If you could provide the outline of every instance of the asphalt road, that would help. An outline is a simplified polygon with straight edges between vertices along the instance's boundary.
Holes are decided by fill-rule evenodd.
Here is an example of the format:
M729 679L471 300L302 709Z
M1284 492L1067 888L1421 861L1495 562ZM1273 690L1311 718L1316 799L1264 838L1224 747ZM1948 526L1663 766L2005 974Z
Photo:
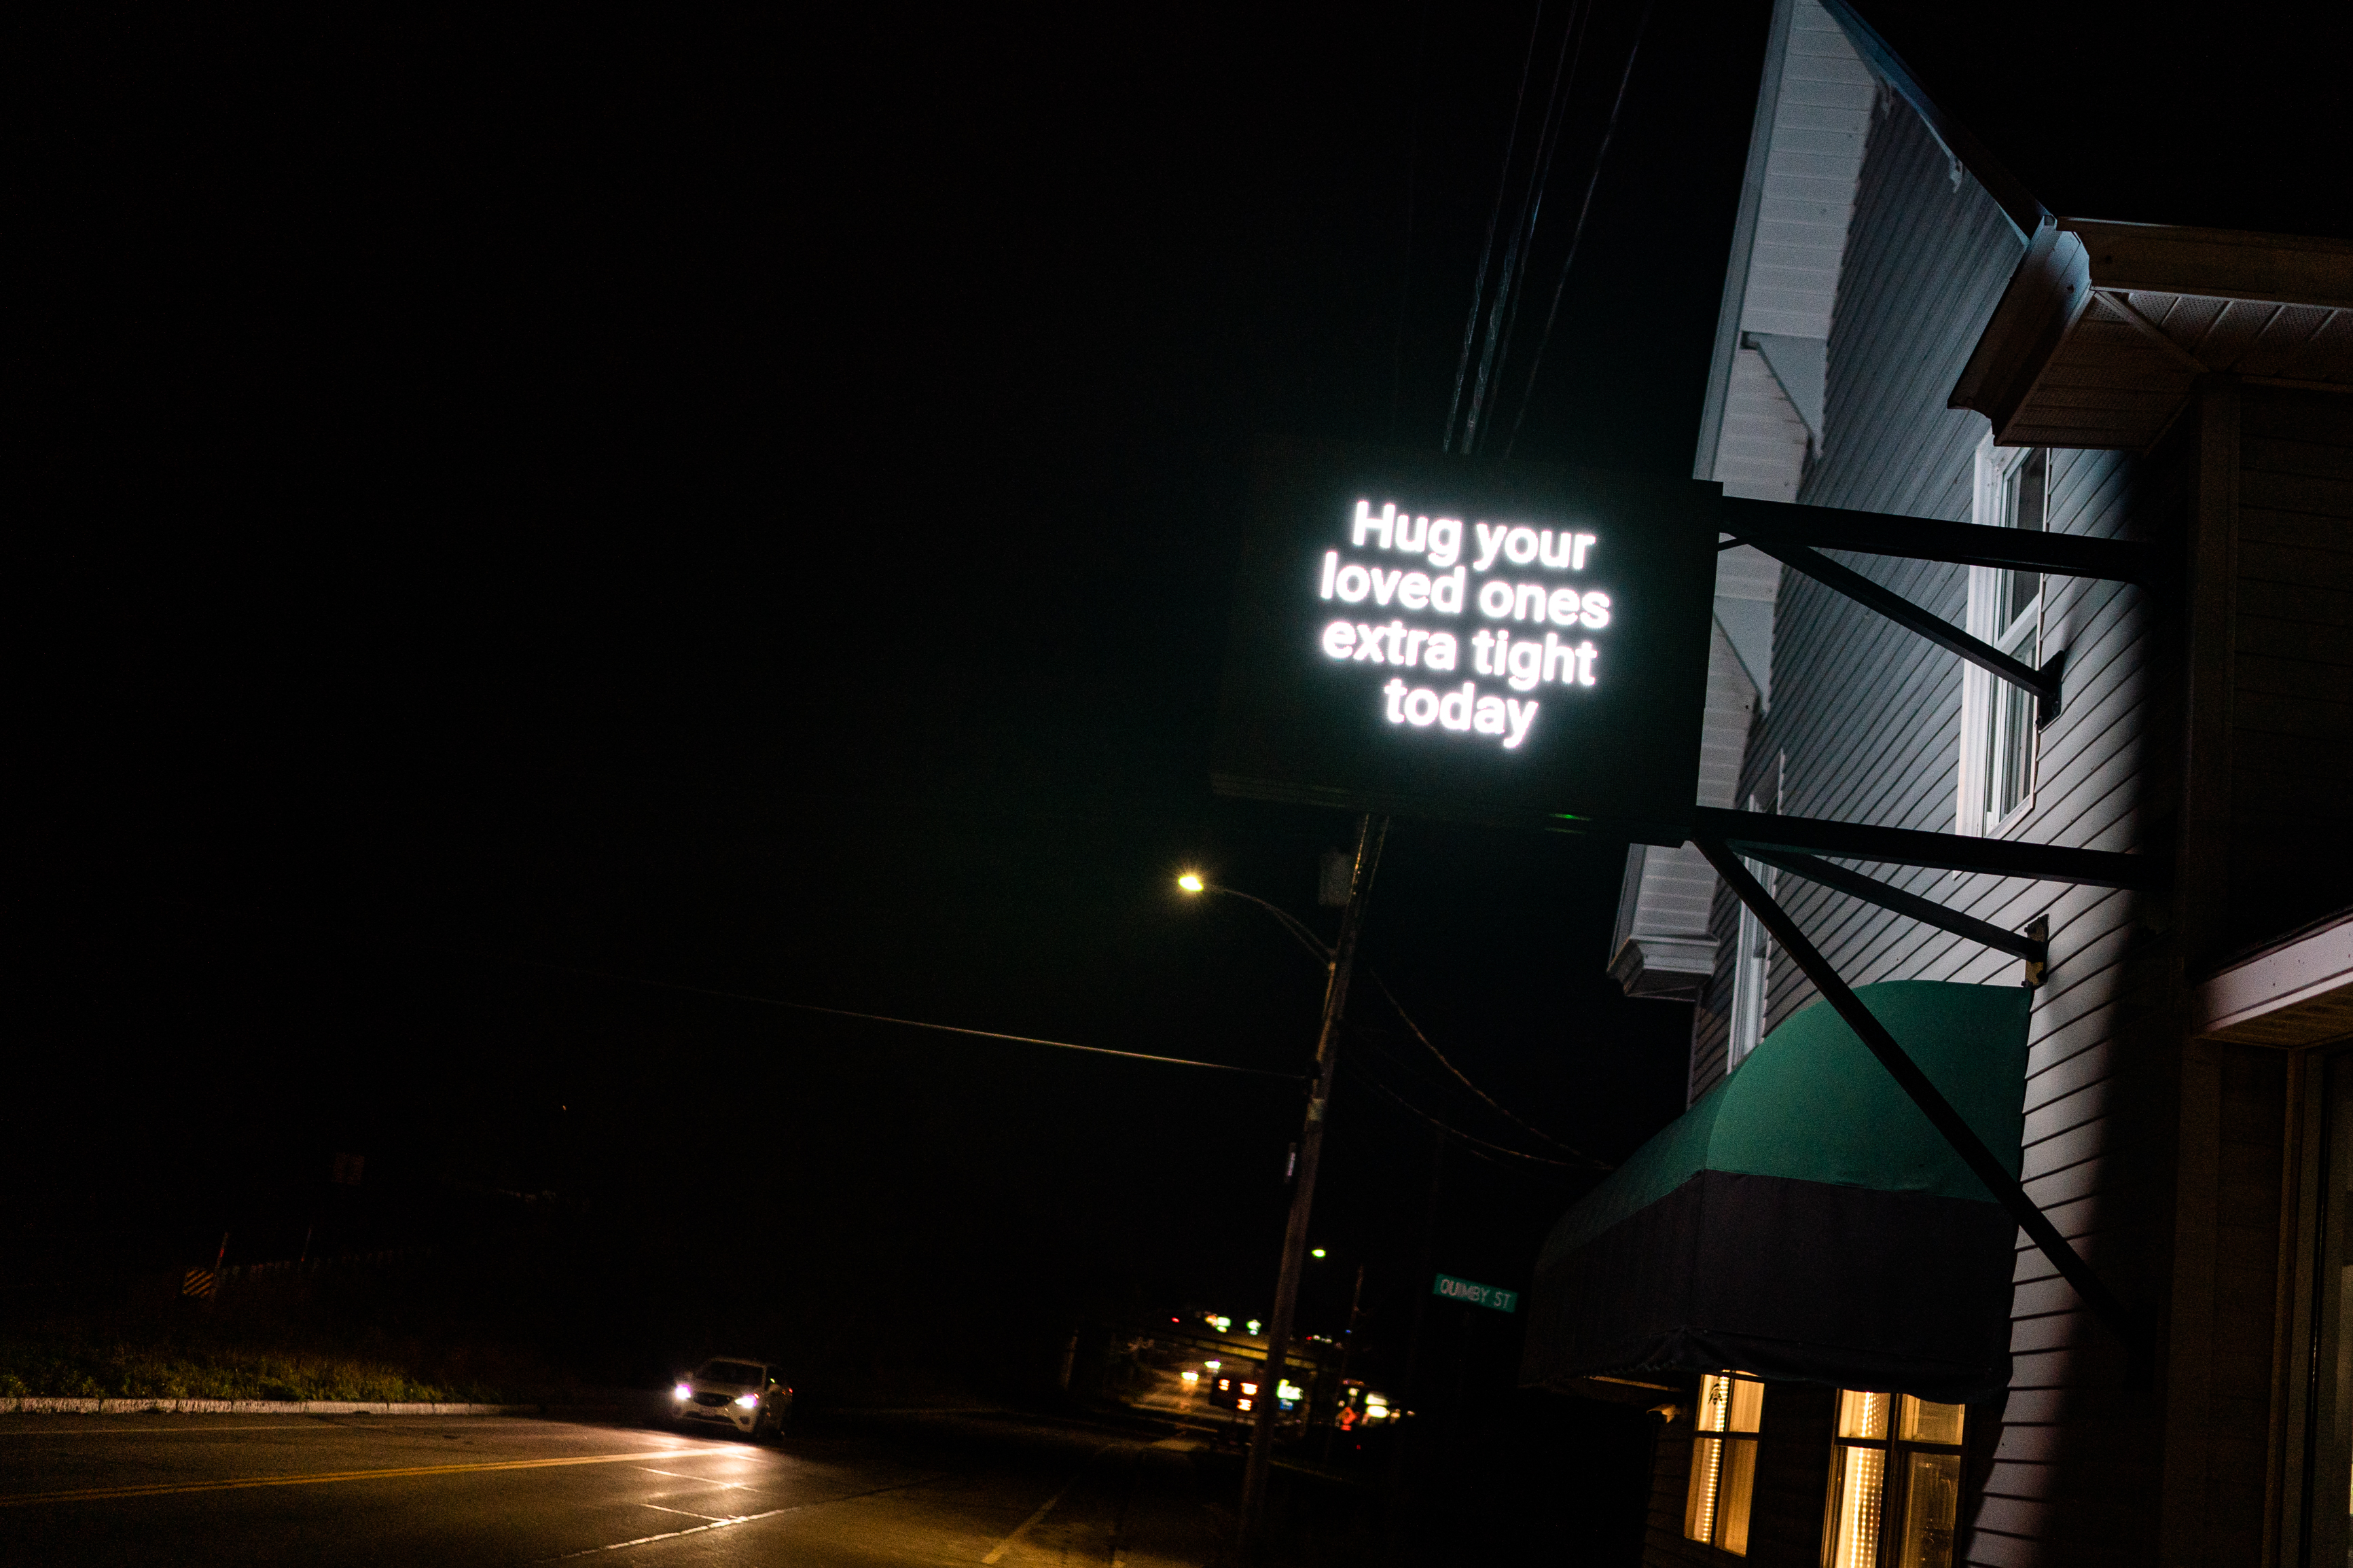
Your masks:
M779 1444L754 1445L641 1427L482 1418L0 1415L0 1563L517 1564L566 1561L620 1564L979 1565L983 1568L1202 1568L1216 1548L1187 1454L1197 1440L1037 1417L932 1414L807 1423Z

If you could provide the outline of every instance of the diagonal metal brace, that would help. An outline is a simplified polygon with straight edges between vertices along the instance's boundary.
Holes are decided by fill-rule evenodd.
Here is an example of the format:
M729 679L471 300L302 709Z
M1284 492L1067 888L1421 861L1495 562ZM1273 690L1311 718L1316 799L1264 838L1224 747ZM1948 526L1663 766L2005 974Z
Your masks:
M1693 840L1726 883L1805 974L1985 1187L2069 1284L2092 1314L2125 1342L2136 1382L2144 1379L2152 1364L2147 1338L2136 1318L2059 1231L1964 1119L1745 867L1736 854L1722 840L1702 837Z
M1766 534L1783 543L1894 557L2155 585L2164 581L2164 559L2148 544L2121 540L1729 497L1723 499L1723 530L1750 541Z
M2059 709L2061 683L2057 662L2042 670L2036 669L1951 625L1942 617L1808 547L1784 542L1765 532L1741 536L1746 542L2000 678L2039 697L2045 720Z
M2158 857L1770 814L1698 806L1689 810L1687 834L1736 842L1749 855L1766 849L1847 859L2121 889L2146 889L2163 881L2168 866Z
M1855 898L2040 965L2047 963L2048 942L1963 914L1936 902L1811 856L1746 846L1740 847L1749 856Z

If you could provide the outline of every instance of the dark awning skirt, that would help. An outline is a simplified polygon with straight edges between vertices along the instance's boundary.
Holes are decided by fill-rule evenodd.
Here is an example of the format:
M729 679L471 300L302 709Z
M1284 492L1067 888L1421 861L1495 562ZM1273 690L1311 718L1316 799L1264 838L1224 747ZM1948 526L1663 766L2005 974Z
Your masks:
M1739 1369L1759 1375L1959 1402L2000 1391L2009 1381L2009 1320L2017 1226L1830 1006L1818 1002L1782 1023L1734 1073L1638 1152L1557 1223L1537 1263L1522 1382L1541 1386L1637 1371ZM2021 1156L2029 992L2021 987L1896 981L1858 988L1858 995L2014 1174Z

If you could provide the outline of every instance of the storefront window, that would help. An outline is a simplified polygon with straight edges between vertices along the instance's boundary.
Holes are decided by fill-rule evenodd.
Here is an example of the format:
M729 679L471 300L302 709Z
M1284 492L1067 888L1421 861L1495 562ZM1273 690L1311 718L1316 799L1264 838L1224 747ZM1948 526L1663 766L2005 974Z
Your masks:
M1738 1555L1746 1552L1756 1468L1757 1445L1764 1389L1760 1382L1727 1373L1703 1375L1686 1506L1685 1536Z
M1961 1478L1962 1405L1926 1402L1906 1395L1841 1390L1824 1538L1824 1568L1952 1568Z

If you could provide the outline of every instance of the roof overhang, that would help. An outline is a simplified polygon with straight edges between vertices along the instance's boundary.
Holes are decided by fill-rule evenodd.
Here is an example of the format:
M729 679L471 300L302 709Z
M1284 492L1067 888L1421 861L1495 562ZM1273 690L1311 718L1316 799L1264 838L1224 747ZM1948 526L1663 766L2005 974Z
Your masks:
M1950 407L1974 409L1990 418L1998 445L2146 450L2162 436L2187 404L2197 378L2215 374L2316 389L2353 392L2353 243L2330 239L2060 218L2039 227L1948 400Z
M2353 912L2346 912L2216 973L2197 988L2193 1000L2194 1032L2208 1038L2292 1048L2353 1035Z

